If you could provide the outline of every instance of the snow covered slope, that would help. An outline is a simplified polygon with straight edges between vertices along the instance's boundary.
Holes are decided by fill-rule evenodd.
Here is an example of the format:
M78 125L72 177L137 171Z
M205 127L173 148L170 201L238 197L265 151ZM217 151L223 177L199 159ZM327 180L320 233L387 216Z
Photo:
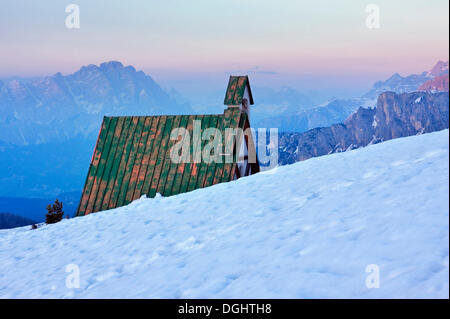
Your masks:
M140 199L125 207L69 220L34 230L27 228L0 231L0 298L64 297L85 298L99 297L164 298L219 297L330 298L449 297L449 130L393 140L353 151L315 158L228 183L167 198ZM66 272L68 264L77 264L80 272L80 288L66 288L66 279L73 272ZM367 268L372 263L379 267L379 288L366 288Z

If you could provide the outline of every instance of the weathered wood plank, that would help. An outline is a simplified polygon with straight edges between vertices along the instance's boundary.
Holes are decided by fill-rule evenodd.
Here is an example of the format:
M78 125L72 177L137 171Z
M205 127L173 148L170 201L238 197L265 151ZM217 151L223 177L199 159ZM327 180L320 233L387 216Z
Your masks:
M204 150L206 145L207 145L211 142L211 138L210 136L210 140L206 140L202 141L202 161L200 165L199 170L197 181L195 187L196 188L202 188L205 182L207 173L210 168L214 169L212 166L216 167L214 162L207 163L203 158L203 150ZM208 125L207 125L203 131L204 133L206 129L212 128L216 129L218 124L218 120L219 116L215 115L212 116L210 116Z
M129 184L137 153L140 141L142 137L142 133L143 127L146 117L140 116L138 118L138 122L135 133L134 138L130 150L130 152L126 166L117 202L116 207L119 207L127 204L126 200L126 196Z
M237 84L238 78L239 77L231 76L229 80L229 81L225 97L224 102L225 105L234 105L234 98Z
M187 192L191 175L191 172L193 164L194 141L193 140L193 125L194 121L200 120L200 121L205 117L202 115L196 115L188 127L190 136L191 136L190 155L190 161L184 166L184 170L182 179L180 185L179 193L182 193Z
M114 135L115 129L117 122L117 117L112 117L110 121L108 132L106 136L104 147L101 157L99 162L97 171L95 175L91 193L89 197L88 203L86 207L86 214L92 213L94 210L94 205L97 197L98 191L103 174L104 171Z
M198 175L198 170L201 163L201 146L202 148L201 134L203 130L208 124L209 120L209 116L204 115L201 117L200 134L197 138L196 135L196 127L194 124L193 130L193 134L191 142L192 144L192 161L190 165L189 177L189 181L187 181L187 186L186 191L188 192L194 190L196 183Z
M140 198L141 195L146 194L143 190L144 183L146 178L149 165L150 157L153 149L155 137L157 132L160 117L153 117L153 118L151 127L149 133L146 146L142 160L142 165L140 170L133 197L133 200Z
M114 157L113 164L111 170L110 176L108 180L108 183L106 187L104 198L102 202L101 210L105 210L109 208L108 207L113 192L113 188L116 181L123 154L125 148L125 144L127 140L132 120L132 117L124 117L124 122L123 127L118 144L115 156Z
M193 162L191 166L190 179L187 191L191 191L195 189L196 187L198 178L200 173L200 169L202 165L202 161L201 154L203 147L205 144L203 140L202 142L201 136L204 130L209 126L209 121L210 123L211 116L207 115L205 115L202 120L201 125L200 140L198 144L194 145L195 149L194 152L199 152L200 154L200 162Z
M226 144L227 142L225 134L227 128L234 128L233 123L236 122L235 118L238 113L239 115L240 109L238 108L229 108L225 110L224 115L223 125L222 132L222 143L221 154L225 154L226 150ZM221 157L221 163L217 163L216 166L215 173L212 184L216 184L222 182L223 171L225 163L225 156L223 155Z
M190 166L190 163L182 162L177 165L176 174L171 193L174 195L180 193L180 191L183 179L184 178L185 168ZM186 129L189 134L189 152L191 152L191 141L193 125L193 121L196 119L196 115L191 115L187 118L187 122ZM189 161L191 160L190 158Z
M179 141L180 137L179 136L177 140L175 140L171 141L171 142L167 156L169 156L170 163L170 167L168 169L167 180L165 185L164 190L162 193L163 196L168 196L172 195L172 190L174 181L177 173L177 169L178 163L174 162L170 159L170 148L175 145ZM173 125L172 130L176 129L176 131L177 137L182 127L184 129L186 128L189 116L180 116L176 118L179 118L178 123Z
M127 192L125 197L124 204L125 205L129 203L133 200L134 193L140 169L142 164L142 160L147 142L152 121L153 117L145 117L145 119L142 132L141 137L137 146L136 155L129 182Z
M101 210L104 198L106 188L109 181L110 177L111 170L117 150L118 143L120 139L123 125L124 121L124 117L119 117L117 121L116 127L114 132L110 149L105 165L105 167L100 183L96 200L94 206L93 211L96 212Z
M167 151L167 148L170 136L170 133L174 119L174 116L168 116L166 122L161 142L160 148L158 152L155 167L153 174L152 181L149 192L149 197L151 198L156 196L156 193L160 191L158 187L161 176L162 171L165 160L165 155Z
M133 116L131 121L128 132L124 148L120 162L115 182L114 183L113 189L109 203L107 208L113 208L117 207L117 204L122 186L122 183L126 168L136 131L137 125L139 121L139 117Z
M228 145L229 145L228 149L232 151L231 154L227 154L225 157L225 161L227 161L227 157L232 160L228 163L225 162L223 168L223 173L220 182L225 182L230 180L234 177L230 175L232 167L236 162L235 153L240 151L236 147L237 141L243 137L241 136L233 136L231 135L227 137L225 148L226 150ZM239 112L235 113L231 119L230 126L232 128L239 128L241 123L244 124L242 114L238 108Z
M237 83L235 93L233 100L234 103L232 104L239 105L242 103L242 97L243 97L246 85L246 77L242 76L240 78L239 76Z
M159 121L155 135L151 152L149 160L149 164L142 188L142 194L149 196L150 190L155 169L156 163L161 145L161 141L163 137L163 134L167 119L167 116L160 116Z
M173 175L172 177L168 174L172 163L170 156L170 151L171 147L175 144L173 140L170 139L171 131L178 128L181 120L181 116L175 116L172 121L172 125L169 131L166 132L168 139L164 154L160 154L164 157L160 174L160 176L157 188L157 192L166 197L165 191L165 187L169 179L173 180Z
M214 146L214 152L221 154L223 153L223 143L224 125L225 121L224 116L223 114L222 116L218 117L217 129L220 134L219 136L215 135L214 138L215 141ZM219 163L213 162L211 162L208 167L205 180L203 186L203 187L207 187L212 185L215 177L216 169L217 168ZM220 156L220 159L223 160L223 156Z

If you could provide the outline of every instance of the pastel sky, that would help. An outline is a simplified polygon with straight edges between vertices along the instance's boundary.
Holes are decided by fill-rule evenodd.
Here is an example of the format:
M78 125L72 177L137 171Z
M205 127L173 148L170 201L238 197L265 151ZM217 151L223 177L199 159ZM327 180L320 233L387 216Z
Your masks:
M0 77L49 75L57 72L70 73L87 64L98 64L105 61L117 60L143 70L167 85L185 86L204 79L214 81L229 73L248 73L262 85L288 85L312 89L319 85L331 87L369 87L374 80L383 79L395 72L402 74L418 73L430 69L437 60L447 60L449 48L449 4L447 0L374 0L370 1L348 0L322 0L306 1L284 0L184 0L146 1L95 0L48 0L44 1L2 0L0 10ZM80 29L68 29L65 25L66 14L65 7L70 3L78 4L80 9ZM380 29L366 28L366 6L371 2L380 7Z

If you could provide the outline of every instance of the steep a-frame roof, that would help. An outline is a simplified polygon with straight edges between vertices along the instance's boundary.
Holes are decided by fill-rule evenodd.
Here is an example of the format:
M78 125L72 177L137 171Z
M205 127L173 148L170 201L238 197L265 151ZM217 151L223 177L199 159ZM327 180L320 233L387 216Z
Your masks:
M248 76L230 76L228 85L224 101L224 105L241 105L245 90L247 88L249 96L250 101L248 102L252 105L254 104L249 81Z
M228 107L223 114L215 115L148 116L104 117L103 121L86 180L77 212L78 216L113 208L125 205L145 194L149 197L153 197L158 193L167 196L185 192L223 182L229 181L234 178L237 164L233 155L233 163L225 163L222 152L222 163L211 162L189 163L173 163L170 158L170 150L177 141L169 139L172 129L180 127L187 129L192 136L193 120L201 120L202 129L211 127L219 129L222 133L222 143L226 145L224 128L244 128L249 126L247 114L238 107ZM251 169L252 173L259 172L259 166L256 162ZM191 157L194 150L191 142ZM208 141L202 141L202 146Z

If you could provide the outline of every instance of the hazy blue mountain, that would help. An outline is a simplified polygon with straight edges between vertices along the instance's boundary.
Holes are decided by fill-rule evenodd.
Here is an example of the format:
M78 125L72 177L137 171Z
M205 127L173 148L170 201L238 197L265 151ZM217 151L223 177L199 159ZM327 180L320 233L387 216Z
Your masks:
M360 107L364 103L358 99L341 100L337 99L323 105L294 113L268 117L255 121L254 124L257 127L278 128L279 132L303 132L313 128L327 126L344 121L349 115Z
M14 214L12 215L23 217L31 220L35 222L44 222L47 211L46 208L48 204L53 204L56 198L63 203L63 208L64 214L73 217L75 213L81 195L81 191L77 192L59 194L58 196L50 198L34 198L12 197L0 197L0 212L8 212Z
M417 91L418 87L430 79L428 72L424 72L420 74L415 74L404 77L397 73L393 74L391 77L384 81L379 81L375 83L372 89L363 96L365 98L375 98L383 92L388 91L392 91L398 93L406 93L410 92Z
M54 200L49 199L35 198L9 197L0 197L0 211L4 212L8 212L18 216L30 219L36 222L45 222L45 214L47 213L46 206L49 204L53 204Z
M80 191L83 186L96 140L96 136L88 139L84 138L69 139L65 141L58 142L54 142L32 145L15 145L7 144L0 147L0 196L15 197L26 197L53 198L63 192Z
M286 86L276 90L266 87L256 87L252 88L253 97L257 97L257 101L258 109L253 112L264 112L265 107L276 106L276 110L271 110L277 112L285 112L290 113L311 108L314 107L314 102L306 95L292 88Z
M25 226L35 224L36 222L30 219L22 217L23 216L17 216L13 214L9 213L0 212L0 229L6 229Z
M125 66L118 62L113 61L96 65L83 66L79 71L65 76L60 73L51 76L29 79L16 79L0 82L0 109L2 116L0 120L0 140L11 144L22 145L39 144L66 140L78 137L85 137L96 136L103 116L108 115L137 115L160 114L177 114L190 112L191 108L185 103L179 103L160 87L152 78L141 71L137 71L131 66Z
M253 122L269 116L275 116L295 113L312 108L317 104L313 99L310 99L308 94L305 94L291 87L283 87L279 89L275 89L267 87L254 86L250 78L252 93L256 104L251 109L251 114ZM225 107L224 103L225 92L223 88L213 92L207 92L202 95L197 95L190 101L196 113L222 113ZM177 91L170 90L171 96L177 96Z

